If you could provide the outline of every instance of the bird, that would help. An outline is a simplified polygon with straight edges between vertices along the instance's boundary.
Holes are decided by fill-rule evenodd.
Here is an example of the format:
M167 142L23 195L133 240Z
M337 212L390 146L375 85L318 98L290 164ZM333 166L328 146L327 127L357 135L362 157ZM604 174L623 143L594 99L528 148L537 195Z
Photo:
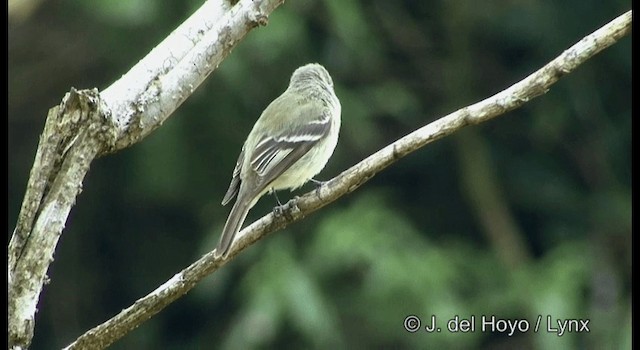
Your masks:
M336 148L341 124L341 104L335 93L331 76L321 64L311 63L297 68L291 76L287 89L267 106L254 125L242 147L234 169L229 187L222 201L222 205L228 204L233 198L237 197L224 226L220 239L214 253L214 258L227 258L232 244L249 211L264 194L284 189L295 190L311 180L324 168Z

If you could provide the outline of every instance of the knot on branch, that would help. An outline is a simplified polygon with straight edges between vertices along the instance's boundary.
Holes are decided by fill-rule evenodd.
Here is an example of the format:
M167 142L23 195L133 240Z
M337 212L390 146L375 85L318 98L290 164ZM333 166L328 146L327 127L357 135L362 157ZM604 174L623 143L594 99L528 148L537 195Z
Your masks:
M247 18L248 22L252 28L260 26L266 26L268 23L268 15L260 7L260 3L254 3L254 10L247 12Z
M90 139L97 141L100 149L99 154L105 153L112 149L117 139L117 129L111 118L108 110L103 103L97 88L80 90L71 87L71 91L67 93L60 104L57 116L56 130L61 138L61 144L64 148L62 154L66 153L75 143L83 132L87 132Z

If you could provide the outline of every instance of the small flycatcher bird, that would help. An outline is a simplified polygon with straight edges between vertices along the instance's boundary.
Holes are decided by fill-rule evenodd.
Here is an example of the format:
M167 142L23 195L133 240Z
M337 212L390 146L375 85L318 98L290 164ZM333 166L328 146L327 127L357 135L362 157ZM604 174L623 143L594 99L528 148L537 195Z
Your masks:
M337 144L341 120L341 105L334 91L332 78L322 64L312 63L298 68L292 74L288 88L265 109L249 134L242 148L234 170L229 188L222 201L223 206L227 204L237 195L236 201L225 224L219 243L214 254L216 258L227 256L235 236L240 229L249 211L264 193L288 188L293 190L300 187L320 172L329 160Z

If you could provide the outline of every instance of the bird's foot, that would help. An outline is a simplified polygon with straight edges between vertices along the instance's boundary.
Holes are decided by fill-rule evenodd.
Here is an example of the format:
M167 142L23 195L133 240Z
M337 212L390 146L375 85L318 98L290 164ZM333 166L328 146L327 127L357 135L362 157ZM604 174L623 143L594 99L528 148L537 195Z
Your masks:
M277 217L284 216L289 220L293 220L292 213L292 209L297 209L297 202L299 198L298 196L295 196L285 204L281 204L273 208L273 215Z

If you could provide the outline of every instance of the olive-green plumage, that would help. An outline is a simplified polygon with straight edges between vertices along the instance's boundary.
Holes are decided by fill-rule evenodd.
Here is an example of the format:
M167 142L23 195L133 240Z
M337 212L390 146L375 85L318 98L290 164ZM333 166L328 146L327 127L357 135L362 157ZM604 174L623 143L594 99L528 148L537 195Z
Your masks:
M234 170L230 186L222 202L223 206L237 195L236 201L225 224L221 238L215 253L215 257L227 256L235 235L240 229L248 212L263 194L273 190L288 189L293 190L303 185L322 170L331 156L337 143L341 120L341 105L333 89L332 79L324 67L315 63L311 63L296 69L292 75L287 90L270 104L263 112L246 139Z

